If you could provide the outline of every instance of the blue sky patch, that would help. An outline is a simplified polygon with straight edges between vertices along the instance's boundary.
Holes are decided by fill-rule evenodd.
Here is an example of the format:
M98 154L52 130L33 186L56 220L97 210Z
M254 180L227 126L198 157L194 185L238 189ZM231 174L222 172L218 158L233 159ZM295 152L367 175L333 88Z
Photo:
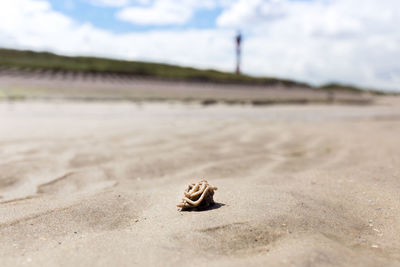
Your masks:
M183 25L145 25L135 24L118 19L116 13L122 9L119 7L97 6L83 0L69 0L65 1L49 0L53 9L70 17L80 23L90 23L96 27L116 33L141 32L152 30L168 30L175 29L173 30L192 29L211 29L216 27L216 20L223 10L221 8L209 9L196 9L192 17L188 22Z

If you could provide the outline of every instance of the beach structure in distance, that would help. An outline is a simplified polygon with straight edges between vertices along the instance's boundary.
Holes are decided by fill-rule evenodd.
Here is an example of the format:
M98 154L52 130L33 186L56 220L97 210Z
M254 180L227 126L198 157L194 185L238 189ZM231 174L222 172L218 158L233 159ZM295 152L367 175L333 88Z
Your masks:
M240 74L241 72L240 66L241 64L241 50L242 36L240 32L238 32L235 38L236 48L236 74Z
M215 204L213 197L215 189L217 191L217 187L212 186L204 179L199 182L195 184L193 183L188 185L184 192L184 196L181 202L176 206L184 210L207 209Z

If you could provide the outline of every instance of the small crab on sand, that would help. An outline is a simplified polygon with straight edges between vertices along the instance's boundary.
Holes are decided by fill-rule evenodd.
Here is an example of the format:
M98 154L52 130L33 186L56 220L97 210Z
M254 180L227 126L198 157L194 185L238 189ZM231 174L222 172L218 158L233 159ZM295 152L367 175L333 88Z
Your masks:
M195 184L190 184L184 192L184 196L181 202L176 206L182 209L180 210L185 210L206 209L214 205L215 203L213 199L214 192L218 188L211 186L206 180L202 180Z

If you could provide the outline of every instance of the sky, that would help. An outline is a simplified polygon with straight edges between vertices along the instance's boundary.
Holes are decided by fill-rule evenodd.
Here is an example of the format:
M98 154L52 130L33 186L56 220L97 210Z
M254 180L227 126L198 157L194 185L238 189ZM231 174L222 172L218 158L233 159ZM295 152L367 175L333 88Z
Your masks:
M317 85L332 82L337 82L376 89L400 91L400 0L63 0L1 0L0 5L0 47L54 52L65 55L89 55L131 60L140 60L230 71L234 71L235 61L234 35L240 30L243 36L242 69L245 74L293 79Z

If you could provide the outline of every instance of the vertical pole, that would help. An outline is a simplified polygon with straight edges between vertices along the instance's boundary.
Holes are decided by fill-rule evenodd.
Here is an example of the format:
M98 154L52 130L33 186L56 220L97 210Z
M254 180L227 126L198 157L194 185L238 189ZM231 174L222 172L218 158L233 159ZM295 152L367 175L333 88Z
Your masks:
M241 60L241 43L242 37L240 32L239 32L236 37L236 74L238 74L238 76L241 72L240 68Z

